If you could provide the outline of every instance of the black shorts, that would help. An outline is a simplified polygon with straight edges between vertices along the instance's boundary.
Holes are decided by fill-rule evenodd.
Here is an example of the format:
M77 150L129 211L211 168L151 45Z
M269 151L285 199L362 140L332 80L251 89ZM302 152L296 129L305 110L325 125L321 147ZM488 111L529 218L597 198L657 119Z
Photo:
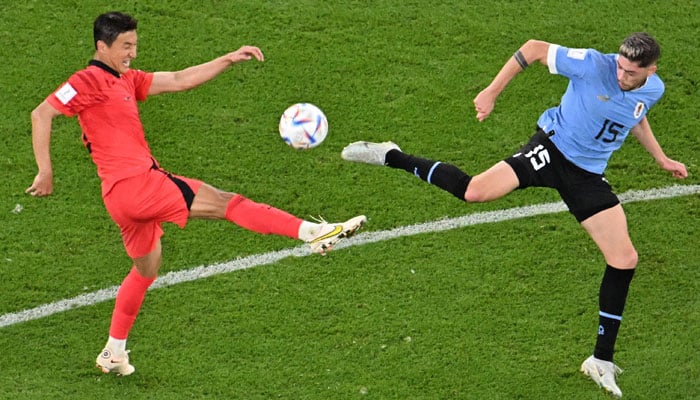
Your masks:
M613 192L611 187L603 175L589 172L577 166L565 158L549 138L551 135L538 128L537 131L526 145L522 147L518 153L504 160L513 168L519 180L519 189L530 187L548 187L556 189L567 206L579 223L599 212L612 207L620 203L619 199Z

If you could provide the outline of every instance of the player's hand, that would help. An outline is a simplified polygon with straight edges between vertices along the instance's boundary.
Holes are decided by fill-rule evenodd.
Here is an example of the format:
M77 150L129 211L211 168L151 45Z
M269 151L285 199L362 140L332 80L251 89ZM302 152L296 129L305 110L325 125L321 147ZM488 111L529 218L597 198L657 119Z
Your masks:
M486 119L494 109L496 99L497 95L487 89L482 90L474 99L473 102L475 107L476 113L476 117L480 122Z
M228 55L232 63L233 64L241 62L250 60L254 58L261 62L264 61L264 56L262 52L258 47L252 46L242 46L242 47Z
M688 175L687 168L683 163L670 159L666 159L662 164L661 162L661 167L665 170L671 172L672 176L679 179L685 179Z
M31 186L25 190L25 193L29 194L36 197L41 197L50 195L53 191L53 178L52 174L42 173L38 173L35 178Z

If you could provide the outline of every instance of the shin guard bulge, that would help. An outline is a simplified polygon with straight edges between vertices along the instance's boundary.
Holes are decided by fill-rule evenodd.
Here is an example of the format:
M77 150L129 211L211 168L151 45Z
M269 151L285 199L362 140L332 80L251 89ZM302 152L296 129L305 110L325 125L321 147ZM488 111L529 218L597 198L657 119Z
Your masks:
M134 266L122 282L117 292L114 310L112 316L109 335L114 338L119 339L126 339L142 305L146 293L151 284L155 281L156 277L150 278L142 277Z
M263 234L272 234L290 237L294 239L298 239L299 228L303 220L284 211L262 203L257 203L240 195L236 194L231 199L228 204L225 215L226 219L246 229Z

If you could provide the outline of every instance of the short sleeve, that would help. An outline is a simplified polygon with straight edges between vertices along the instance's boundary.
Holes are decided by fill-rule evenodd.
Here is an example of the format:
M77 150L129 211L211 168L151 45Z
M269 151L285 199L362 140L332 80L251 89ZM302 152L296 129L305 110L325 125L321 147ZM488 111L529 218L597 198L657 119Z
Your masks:
M146 72L139 70L130 70L129 73L131 75L130 77L134 85L135 94L137 101L144 101L147 97L151 85L153 80L154 74L150 72Z
M50 95L46 99L53 107L63 114L70 117L76 115L84 109L96 103L103 101L105 96L94 89L97 85L96 81L90 73L83 70L72 75L67 81L62 84Z
M576 77L581 78L585 76L590 69L595 68L596 61L596 57L599 53L592 49L570 48L553 44L548 49L547 64L551 74L557 74L571 78Z
M77 113L72 110L69 104L77 95L77 90L68 82L66 82L57 89L50 95L45 100L56 109L63 114L67 116L73 116Z

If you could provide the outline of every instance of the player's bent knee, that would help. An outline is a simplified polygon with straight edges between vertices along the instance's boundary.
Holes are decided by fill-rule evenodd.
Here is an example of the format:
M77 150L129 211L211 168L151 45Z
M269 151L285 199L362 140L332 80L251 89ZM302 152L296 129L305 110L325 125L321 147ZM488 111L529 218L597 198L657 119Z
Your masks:
M478 203L488 201L489 199L487 187L483 183L479 176L473 178L467 187L464 196L465 201L474 203Z
M496 199L503 196L498 193L493 190L494 189L489 190L488 188L479 188L478 186L474 186L470 185L465 193L464 197L465 201L473 203L477 203L488 202Z
M488 201L485 199L487 199L484 193L477 190L472 190L468 189L465 193L464 197L466 202L477 203Z
M516 189L519 184L518 180L510 166L502 162L489 169L487 172L475 176L471 179L467 187L464 197L465 201L477 203L493 201L506 195Z
M606 258L606 262L613 267L620 269L632 269L636 268L638 261L638 252L633 248L622 253L618 254L617 253L614 257Z
M190 212L190 218L216 218L220 219L225 217L226 210L230 201L235 195L234 193L226 192L208 185L204 183L195 197Z
M638 254L636 250L632 249L628 256L627 264L626 266L631 269L636 267L636 266L638 262Z

